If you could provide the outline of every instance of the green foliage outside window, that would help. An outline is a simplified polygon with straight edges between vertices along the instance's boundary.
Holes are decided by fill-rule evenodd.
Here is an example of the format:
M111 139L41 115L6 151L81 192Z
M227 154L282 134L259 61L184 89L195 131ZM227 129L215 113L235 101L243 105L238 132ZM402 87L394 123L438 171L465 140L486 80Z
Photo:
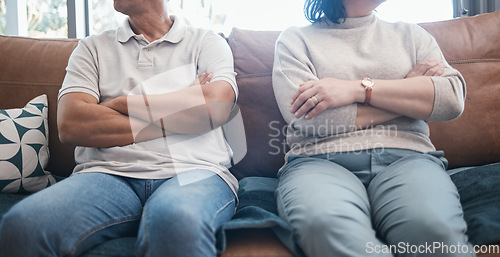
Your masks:
M5 0L0 0L0 34L6 34L6 11Z
M28 0L27 3L28 27L28 35L36 37L67 37L67 15L66 0L47 0L43 1L33 0Z
M121 25L126 16L119 13L114 10L113 1L105 0L92 0L91 5L92 3L91 18L91 34L96 34L106 31L104 30L114 29Z

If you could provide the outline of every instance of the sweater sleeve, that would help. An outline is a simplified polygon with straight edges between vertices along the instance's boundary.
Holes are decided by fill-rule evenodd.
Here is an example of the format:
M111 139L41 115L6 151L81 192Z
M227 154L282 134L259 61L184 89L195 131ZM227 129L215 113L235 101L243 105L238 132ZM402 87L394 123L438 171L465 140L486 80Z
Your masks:
M308 55L308 50L304 40L299 33L298 28L293 28L283 31L276 44L273 72L273 87L278 106L285 121L290 125L291 129L297 131L303 135L321 137L352 131L354 130L357 107L356 104L326 110L312 119L307 120L303 117L297 118L290 112L292 95L299 89L299 85L310 80L318 80L314 66Z
M441 60L446 66L443 76L435 76L431 77L434 85L435 93L433 109L426 121L444 121L453 119L459 117L463 111L466 93L465 81L461 74L455 69L450 66L445 59L435 39L429 33L419 26L415 25L413 32L417 55L417 63L429 58Z

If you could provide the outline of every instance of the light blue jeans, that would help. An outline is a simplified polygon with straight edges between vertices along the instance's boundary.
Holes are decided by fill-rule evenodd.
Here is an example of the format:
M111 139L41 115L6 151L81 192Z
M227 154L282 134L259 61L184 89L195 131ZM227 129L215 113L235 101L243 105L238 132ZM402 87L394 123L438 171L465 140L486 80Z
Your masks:
M366 256L475 256L466 236L466 225L456 188L445 171L447 164L441 151L423 154L408 150L394 149L376 149L358 152L331 154L309 157L291 156L279 175L279 184L276 193L279 215L291 224L297 242L308 257L319 256L351 257Z
M192 170L170 179L152 180L134 179L100 173L83 173L74 175L27 198L14 206L3 218L0 228L0 257L78 256L93 247L109 239L127 236L138 236L136 246L137 256L216 256L215 239L215 232L223 223L231 219L235 209L235 197L229 186L214 172L206 170Z

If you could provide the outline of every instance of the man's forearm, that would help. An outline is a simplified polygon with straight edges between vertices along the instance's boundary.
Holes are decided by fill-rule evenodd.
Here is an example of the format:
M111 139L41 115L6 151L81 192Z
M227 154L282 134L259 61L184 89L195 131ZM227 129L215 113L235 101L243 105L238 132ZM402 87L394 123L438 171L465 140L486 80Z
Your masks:
M168 132L162 130L155 126L151 126L143 121L129 117L105 106L97 104L97 101L92 96L82 93L71 93L63 96L59 101L58 116L58 129L61 142L72 145L90 147L110 147L127 145L138 142L154 139L168 134Z
M179 91L158 95L135 95L119 97L103 103L102 104L121 113L138 119L150 124L155 125L162 129L171 133L190 134L198 134L209 131L224 124L227 120L234 100L234 96L229 98L224 96L230 93L234 95L230 87L231 92L227 92L230 85L222 85L218 83L220 85L195 85Z

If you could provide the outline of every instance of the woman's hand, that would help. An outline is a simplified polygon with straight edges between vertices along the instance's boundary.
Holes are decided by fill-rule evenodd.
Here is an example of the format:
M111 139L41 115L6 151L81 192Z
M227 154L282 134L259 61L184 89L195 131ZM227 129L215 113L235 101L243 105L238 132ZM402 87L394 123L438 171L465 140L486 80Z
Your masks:
M404 78L408 78L420 76L439 76L443 75L445 67L444 63L439 60L435 59L427 59L417 64Z
M360 81L350 81L331 78L325 78L325 79L309 81L301 85L297 92L292 97L290 112L294 114L297 119L306 113L305 119L311 119L327 109L334 108L351 104L355 102L362 101L360 98L364 97L364 88L361 86Z

